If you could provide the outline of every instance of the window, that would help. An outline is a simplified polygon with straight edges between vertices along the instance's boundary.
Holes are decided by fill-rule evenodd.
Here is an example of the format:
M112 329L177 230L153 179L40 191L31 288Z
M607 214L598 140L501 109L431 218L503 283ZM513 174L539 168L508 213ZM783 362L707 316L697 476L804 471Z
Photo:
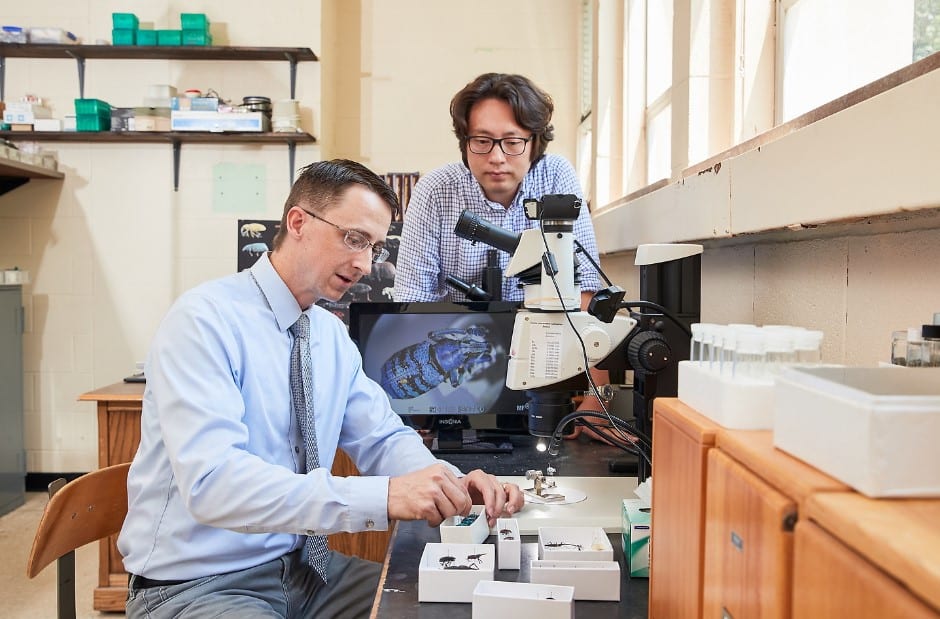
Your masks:
M928 55L940 49L940 0L645 0L584 0L585 20L591 19L592 44L592 109L586 122L582 123L582 138L592 151L591 160L578 162L586 190L598 208L664 179L675 181L703 162Z

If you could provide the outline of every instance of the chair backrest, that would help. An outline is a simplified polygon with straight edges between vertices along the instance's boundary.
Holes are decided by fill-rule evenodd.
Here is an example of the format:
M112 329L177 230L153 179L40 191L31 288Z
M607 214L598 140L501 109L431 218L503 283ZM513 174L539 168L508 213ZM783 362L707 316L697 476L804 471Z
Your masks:
M60 478L49 485L50 499L45 508L35 535L27 566L27 577L33 578L54 560L58 560L58 607L59 617L75 617L74 588L74 550L91 542L105 538L120 531L127 512L127 477L130 463L124 463L90 472L68 483Z
M407 208L413 188L420 176L420 172L388 172L381 177L390 185L397 195L401 209L401 217Z

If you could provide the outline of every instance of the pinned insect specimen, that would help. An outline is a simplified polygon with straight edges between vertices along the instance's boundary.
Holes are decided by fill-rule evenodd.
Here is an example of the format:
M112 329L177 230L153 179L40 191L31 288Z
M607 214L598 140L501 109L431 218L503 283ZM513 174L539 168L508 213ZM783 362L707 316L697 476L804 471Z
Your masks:
M474 523L477 519L479 515L475 513L471 513L461 519L461 521L455 526L469 526Z
M269 247L265 243L261 242L246 244L241 250L253 256L259 256L263 253L269 251Z
M511 541L515 539L512 534L512 530L508 529L500 529L499 531L500 539L507 541Z
M478 570L480 566L482 559L487 553L481 553L468 555L467 556L464 564L455 564L456 558L451 556L446 556L439 559L442 569L449 570Z
M382 366L380 375L383 388L392 398L401 399L418 397L446 381L453 387L457 387L470 377L494 363L493 345L488 341L489 330L481 326L472 326L465 329L446 329L431 331L426 340L407 347L393 354Z
M262 234L260 234L266 230L266 225L256 222L250 222L252 223L247 223L241 226L240 231L241 237L261 238Z
M582 551L584 547L580 544L561 542L549 542L543 545L547 548L572 548L578 551Z

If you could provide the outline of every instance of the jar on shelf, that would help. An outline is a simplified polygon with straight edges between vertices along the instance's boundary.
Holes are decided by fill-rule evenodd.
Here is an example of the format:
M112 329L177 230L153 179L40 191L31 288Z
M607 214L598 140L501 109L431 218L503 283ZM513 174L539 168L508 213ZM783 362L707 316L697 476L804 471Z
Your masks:
M890 361L892 365L907 366L907 330L897 330L892 332L891 337L891 350Z
M929 367L940 367L940 325L923 325L921 331L922 340L921 355L921 360L922 366Z
M910 327L907 331L907 337L906 358L908 367L923 367L923 338L921 334L921 329L916 327Z

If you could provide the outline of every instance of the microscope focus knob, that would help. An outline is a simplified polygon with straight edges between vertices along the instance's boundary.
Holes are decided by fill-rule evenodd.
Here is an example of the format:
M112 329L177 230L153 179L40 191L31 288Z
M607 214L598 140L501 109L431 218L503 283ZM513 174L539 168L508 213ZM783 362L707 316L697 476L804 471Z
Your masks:
M628 344L627 353L628 360L634 371L644 374L656 373L666 368L671 358L671 350L664 336L656 331L644 331L637 334Z

